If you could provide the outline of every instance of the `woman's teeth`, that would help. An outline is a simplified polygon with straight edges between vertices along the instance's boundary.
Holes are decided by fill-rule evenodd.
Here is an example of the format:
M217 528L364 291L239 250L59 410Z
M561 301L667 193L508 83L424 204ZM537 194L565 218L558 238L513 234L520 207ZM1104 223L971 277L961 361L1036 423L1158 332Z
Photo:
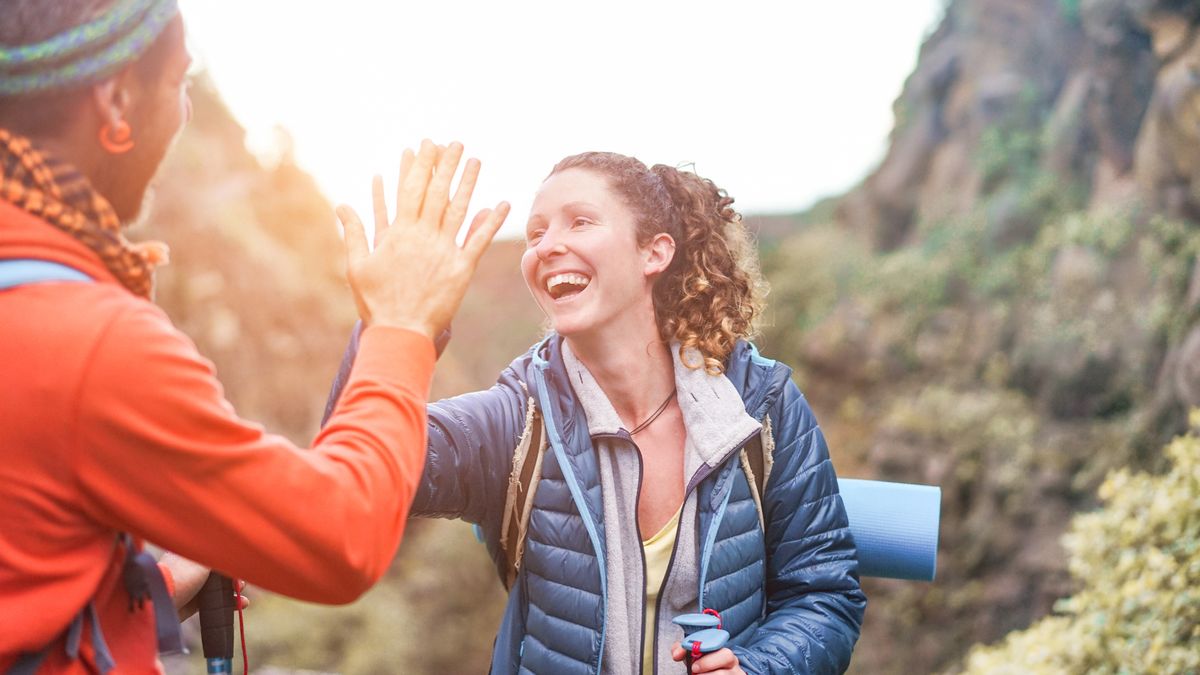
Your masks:
M580 292L590 283L590 278L581 274L573 273L561 274L551 276L546 283L546 287L549 294L555 299Z

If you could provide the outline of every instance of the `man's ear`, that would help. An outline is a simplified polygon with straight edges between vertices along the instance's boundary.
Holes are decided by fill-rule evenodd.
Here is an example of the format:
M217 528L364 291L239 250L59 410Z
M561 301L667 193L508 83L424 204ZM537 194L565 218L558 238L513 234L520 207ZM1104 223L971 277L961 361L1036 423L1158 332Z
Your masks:
M654 237L644 249L645 253L644 276L649 277L654 277L665 271L673 260L676 250L675 240L666 232L659 232Z
M127 120L131 99L128 81L131 75L130 69L126 68L104 81L93 86L91 99L93 106L102 125L106 125L115 128L121 120Z

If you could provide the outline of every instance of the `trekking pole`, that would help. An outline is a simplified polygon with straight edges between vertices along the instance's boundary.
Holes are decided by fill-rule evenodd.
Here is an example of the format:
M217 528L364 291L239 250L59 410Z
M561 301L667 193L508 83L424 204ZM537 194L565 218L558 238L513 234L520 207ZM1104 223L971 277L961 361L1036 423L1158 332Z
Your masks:
M702 614L688 614L677 616L672 621L684 629L685 636L680 645L685 652L684 664L690 674L695 660L706 654L722 649L726 644L730 637L729 633L721 628L721 617L715 610L707 609Z
M233 674L232 666L234 650L234 622L235 598L232 580L226 576L214 571L209 576L199 593L198 600L203 653L205 657L208 675Z

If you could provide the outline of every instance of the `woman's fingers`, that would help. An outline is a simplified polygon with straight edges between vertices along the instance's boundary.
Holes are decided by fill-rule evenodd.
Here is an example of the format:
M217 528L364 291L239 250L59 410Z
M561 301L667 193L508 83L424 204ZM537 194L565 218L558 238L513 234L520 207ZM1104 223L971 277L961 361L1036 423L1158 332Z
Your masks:
M442 230L457 234L467 214L470 201L474 190L481 166L478 159L472 158L467 161L453 198L446 210L442 220ZM470 233L476 229L474 221L466 237L470 239ZM480 223L478 215L475 220Z
M705 655L694 662L692 672L695 673L733 673L738 672L739 663L737 658L730 649L726 648Z
M460 143L454 142L442 150L424 197L421 215L421 219L439 229L443 226L443 217L447 209L451 185L463 152L463 147ZM450 237L457 233L451 232Z
M401 196L401 189L409 172L412 168L415 162L416 154L411 148L406 148L402 153L398 178L397 183L397 202Z
M476 265L484 252L504 222L510 210L510 205L506 202L502 202L493 210L485 210L480 212L473 221L468 236L463 245L463 249L472 266Z
M372 196L375 226L374 235L374 244L378 245L389 224L387 207L384 195L384 189L382 176L374 175L372 182Z
M492 214L493 210L485 208L478 212L473 219L463 240L465 246L479 230Z
M369 254L369 248L364 227L357 213L349 206L343 205L336 208L336 213L343 225L348 267L352 266L358 261L365 259Z
M401 159L401 177L398 189L395 223L413 223L419 221L450 237L457 235L468 209L481 166L475 158L468 160L451 200L450 191L464 147L456 141L444 149L425 139L416 155L407 149ZM472 265L476 264L505 220L510 210L510 204L503 202L494 209L485 209L477 214L469 227L462 250ZM347 254L351 262L364 258L370 252L364 247L365 241L364 229L356 213L350 207L341 206L337 212L346 230ZM376 224L375 245L379 245L388 229L387 209L380 178L376 175L372 187L373 205Z
M428 189L432 171L438 157L439 151L438 147L429 140L424 140L411 167L399 184L396 211L396 222L415 223L421 212L424 198Z
M450 323L483 253L507 217L510 207L505 202L477 217L463 246L456 245L456 231L471 195L478 170L478 162L471 162L465 185L460 184L453 201L449 197L463 149L458 143L442 150L426 139L408 166L405 160L398 188L398 200L391 226L385 230L374 251L368 251L361 223L351 209L343 207L338 211L346 230L349 280L360 315L370 325L388 325L411 330L434 337ZM447 211L458 221L446 221Z

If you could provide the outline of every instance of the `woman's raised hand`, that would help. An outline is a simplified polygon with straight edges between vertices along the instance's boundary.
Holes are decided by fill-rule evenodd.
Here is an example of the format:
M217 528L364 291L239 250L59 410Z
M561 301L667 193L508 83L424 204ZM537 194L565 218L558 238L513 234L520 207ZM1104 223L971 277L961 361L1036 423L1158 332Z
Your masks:
M410 149L403 153L398 184L395 218L389 221L381 177L373 180L375 247L371 251L361 219L349 206L340 206L336 211L346 231L347 275L362 319L368 325L385 325L413 330L433 338L447 326L459 306L481 256L504 221L511 207L503 201L494 209L483 209L475 216L461 248L455 239L464 221L480 167L477 159L469 159L452 197L451 188L464 149L460 143L452 143L444 149L426 140L415 155Z

